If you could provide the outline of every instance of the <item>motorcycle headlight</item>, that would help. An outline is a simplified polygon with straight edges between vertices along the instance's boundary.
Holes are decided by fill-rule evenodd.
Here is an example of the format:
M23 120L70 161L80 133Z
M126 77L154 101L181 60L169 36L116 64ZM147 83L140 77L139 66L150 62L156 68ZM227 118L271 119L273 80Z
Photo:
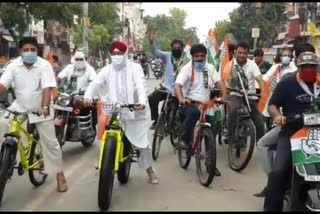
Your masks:
M303 117L304 125L307 126L320 125L320 113L307 113L309 114L304 114Z
M70 103L70 95L65 93L63 93L59 95L57 100L57 104L61 106L67 107Z

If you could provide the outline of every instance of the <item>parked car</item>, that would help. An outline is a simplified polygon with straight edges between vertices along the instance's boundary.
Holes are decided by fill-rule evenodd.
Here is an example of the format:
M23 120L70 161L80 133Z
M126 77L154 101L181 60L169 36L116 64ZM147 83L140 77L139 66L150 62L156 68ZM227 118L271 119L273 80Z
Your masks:
M6 92L6 93L1 96L0 97L0 104L4 106L5 107L7 107L11 105L15 99L16 98L14 92L13 87L15 86L11 86ZM9 61L5 64L0 64L0 79L2 75L7 67L12 61L11 59L10 61Z

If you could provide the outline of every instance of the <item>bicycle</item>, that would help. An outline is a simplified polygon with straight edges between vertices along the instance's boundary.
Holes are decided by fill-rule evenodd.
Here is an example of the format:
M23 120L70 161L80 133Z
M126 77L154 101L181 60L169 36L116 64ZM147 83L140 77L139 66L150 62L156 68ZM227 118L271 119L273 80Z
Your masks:
M231 139L227 140L228 144L228 159L229 167L235 171L239 172L245 168L248 164L251 158L254 151L256 132L255 127L251 119L250 115L251 109L248 105L246 99L247 101L247 96L261 96L256 94L246 94L242 93L243 95L243 101L241 107L237 110L238 114L238 118L235 122L236 126L235 127L235 132L234 139L239 139L238 144L230 140ZM227 121L224 122L227 124ZM224 109L227 110L228 108Z
M111 117L104 133L102 137L102 141L100 155L99 164L98 168L100 173L99 177L98 192L98 204L101 210L107 210L110 205L112 196L114 179L114 175L117 173L118 181L122 184L127 183L129 178L131 166L131 162L138 162L131 157L139 157L139 153L132 144L129 152L125 155L125 148L123 140L124 136L124 131L120 123L121 114L120 112L122 108L127 108L133 111L134 104L121 105L120 103L103 103L103 111L111 115Z
M159 89L155 89L155 90L167 93L166 99L164 100L159 117L158 117L154 132L153 138L152 149L152 154L153 160L157 160L160 151L161 143L164 138L170 134L170 137L171 143L174 147L175 146L177 137L174 132L172 128L172 126L174 118L174 113L175 112L171 111L170 104L173 102L172 99L175 99L171 94L170 92L163 90Z
M5 118L9 118L10 115L13 115L13 119L10 121L11 127L10 131L4 135L4 140L1 146L0 159L0 203L1 203L6 185L8 180L10 181L14 171L14 169L17 169L18 175L22 175L28 171L30 180L33 185L37 187L43 184L47 178L47 174L43 173L44 169L44 164L41 146L38 142L39 138L38 132L34 124L27 124L27 130L24 129L22 125L24 121L28 119L28 112L24 113L20 113L11 111L7 109L0 109L6 111L10 114ZM21 137L21 133L28 138L28 146L24 147ZM18 150L20 154L20 163L16 167L16 157ZM35 174L39 171L39 175ZM36 114L38 113L30 112Z
M183 149L177 148L178 152L178 157L180 166L185 169L189 166L192 156L195 156L196 162L196 166L198 178L200 182L203 186L209 186L214 178L216 166L216 148L214 134L213 135L211 124L206 122L206 118L204 112L208 107L212 107L215 103L220 102L216 99L213 99L208 102L204 103L193 101L191 103L192 105L197 104L201 105L200 116L193 130L192 135L192 141L188 149ZM202 162L204 159L204 166L202 166ZM179 141L181 138L181 133L179 136ZM205 174L203 170L207 171Z

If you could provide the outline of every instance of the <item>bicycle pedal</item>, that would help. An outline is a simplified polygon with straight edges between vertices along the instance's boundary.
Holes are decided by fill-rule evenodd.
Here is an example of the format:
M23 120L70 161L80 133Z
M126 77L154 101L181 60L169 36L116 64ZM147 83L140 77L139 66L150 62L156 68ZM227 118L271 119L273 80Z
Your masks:
M131 157L131 162L136 162L134 163L138 162L138 161L132 158Z
M132 157L136 157L136 158L140 157L140 151L138 150L134 150L132 156Z

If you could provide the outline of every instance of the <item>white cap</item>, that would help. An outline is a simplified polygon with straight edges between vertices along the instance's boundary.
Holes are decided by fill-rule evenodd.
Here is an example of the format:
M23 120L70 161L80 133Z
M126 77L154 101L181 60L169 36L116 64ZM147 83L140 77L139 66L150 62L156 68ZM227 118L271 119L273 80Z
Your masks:
M80 58L85 59L85 54L81 51L77 51L74 55L74 59Z

